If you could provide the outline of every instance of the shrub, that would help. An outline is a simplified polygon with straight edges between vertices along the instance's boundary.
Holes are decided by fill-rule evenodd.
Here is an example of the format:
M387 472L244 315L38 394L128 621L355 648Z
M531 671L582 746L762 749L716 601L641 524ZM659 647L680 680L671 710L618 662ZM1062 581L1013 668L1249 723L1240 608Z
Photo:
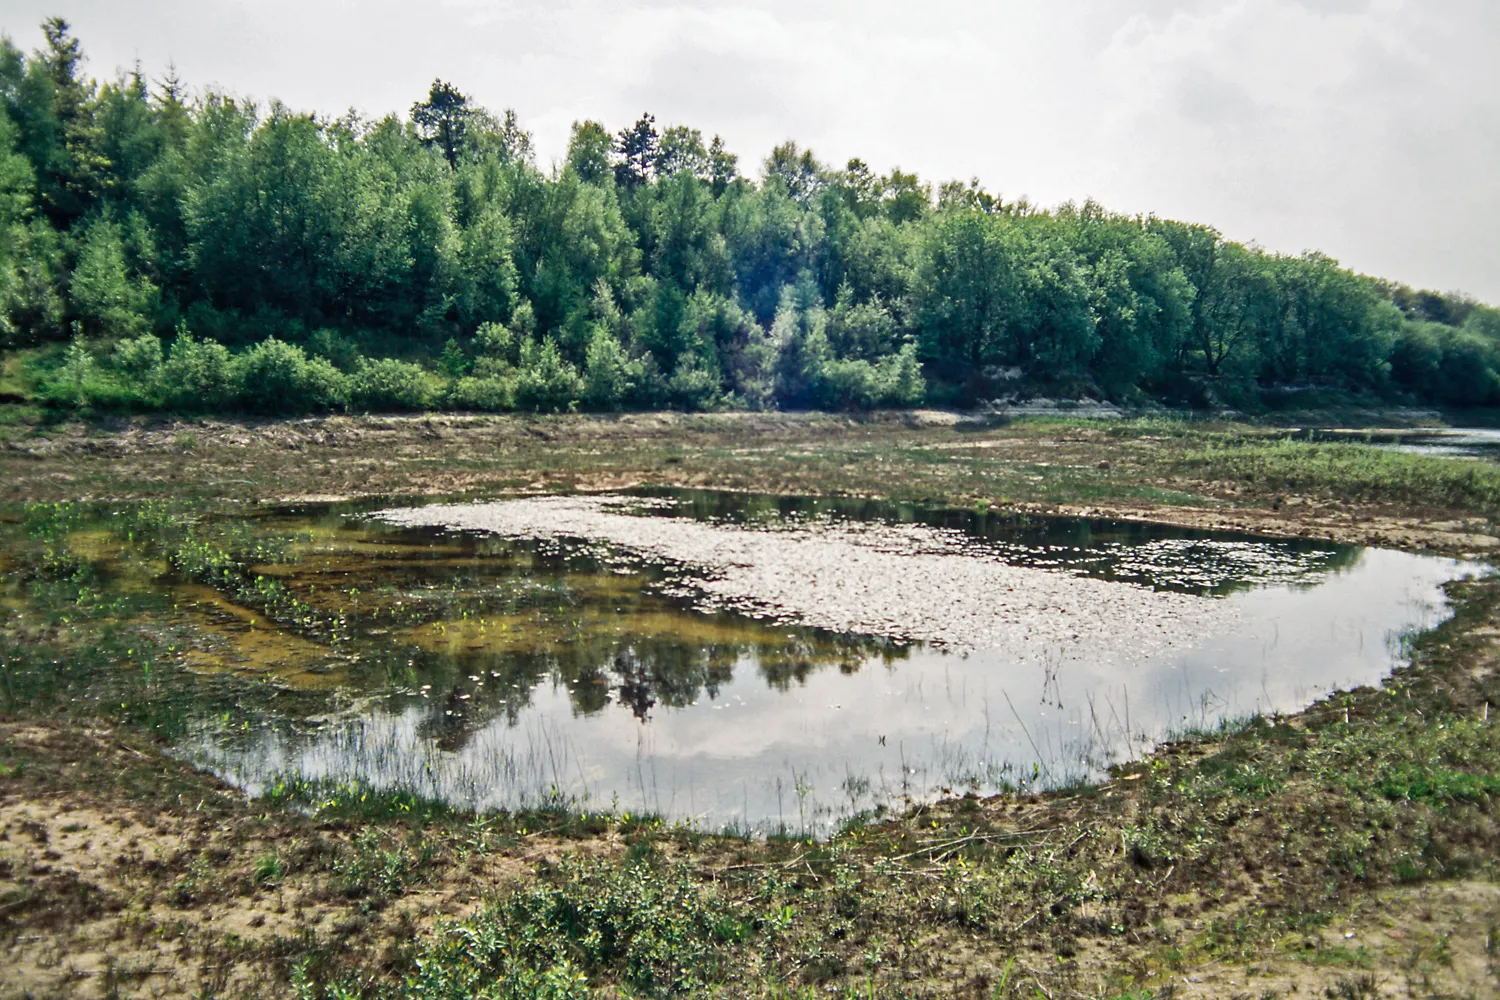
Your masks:
M901 407L920 405L924 401L926 394L926 383L918 357L916 343L906 343L894 356L881 360L879 367L882 375L883 405Z
M62 364L43 383L41 395L50 401L84 407L90 402L92 391L97 385L101 375L96 359L81 338L75 338L67 348Z
M475 351L482 356L506 362L513 366L519 359L519 338L513 331L498 323L485 323L479 327L474 337L473 344Z
M145 380L154 380L159 376L164 358L162 344L159 338L147 332L136 338L121 341L115 348L113 359L115 365L136 379Z
M363 360L351 380L350 397L352 404L365 410L423 410L431 407L436 397L436 393L427 373L418 365L391 359Z
M569 1000L591 996L585 975L590 972L622 981L630 995L659 996L693 992L721 980L724 945L741 940L750 924L733 904L695 882L686 868L665 869L639 859L619 865L591 860L565 860L552 881L517 890L458 924L442 927L431 941L423 944L414 972L406 983L406 995L428 997L490 997L499 1000Z
M541 342L529 341L522 345L520 353L520 366L516 381L516 402L522 407L538 411L553 412L569 408L582 397L584 386L576 368L562 357L555 341L549 339Z
M512 378L490 376L492 377L466 377L458 379L449 391L446 404L454 409L496 412L512 410L515 406L515 384Z
M215 340L196 341L183 327L171 346L162 373L165 404L175 409L187 411L202 411L219 409L229 401L233 394L233 381L230 352Z
M302 349L274 338L268 338L235 358L231 367L237 402L249 412L272 414L330 410L343 405L348 399L348 378L322 358L309 359Z
M449 338L446 343L437 363L439 369L451 379L455 379L464 376L472 367L472 362L468 359L461 346L455 338Z
M925 382L922 376L914 345L907 344L898 353L874 363L863 360L844 360L826 361L821 366L816 383L821 404L833 408L867 409L879 406L910 406L921 402L925 394Z
M616 337L607 329L601 327L595 330L586 350L583 397L590 407L603 410L615 408L630 395L640 374L639 365L633 365Z
M720 380L713 372L707 370L689 356L683 356L668 382L668 391L673 402L689 410L706 410L714 407L719 400Z

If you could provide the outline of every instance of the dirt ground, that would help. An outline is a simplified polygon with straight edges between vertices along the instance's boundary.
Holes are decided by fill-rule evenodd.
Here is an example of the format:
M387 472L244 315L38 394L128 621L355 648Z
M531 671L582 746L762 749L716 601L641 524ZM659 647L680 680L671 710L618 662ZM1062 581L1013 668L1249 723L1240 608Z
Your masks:
M15 723L0 725L0 739L30 766L0 783L0 898L8 899L0 916L0 997L280 996L287 986L276 956L354 955L376 965L396 963L403 945L572 852L619 857L629 849L619 831L559 837L545 832L498 837L487 846L454 831L429 831L433 860L420 881L388 898L350 892L338 873L358 835L357 823L325 822L277 809L265 810L214 780L156 755L152 745L112 730ZM1153 995L1186 998L1486 997L1500 995L1500 886L1484 878L1389 888L1352 899L1327 925L1302 932L1293 957L1263 951L1232 963L1219 958L1183 961ZM1030 975L1040 996L1107 996L1079 986L1108 980L1116 969L1156 959L1162 942L1194 937L1211 924L1251 912L1252 898L1226 897L1210 907L1190 890L1161 898L1162 916L1151 940L1090 944L1070 957L1064 986L1058 986L1058 960L1043 949L1022 953L1010 976ZM967 955L945 937L929 965L957 983L1001 979L1003 966L980 951ZM1065 808L1059 801L995 802L1007 828L1034 829ZM755 848L702 846L675 852L701 866L760 860ZM287 872L268 876L257 864L272 854L285 860ZM419 836L397 825L384 834L390 844Z
M829 415L630 415L610 418L336 417L274 422L148 420L11 429L0 443L0 501L196 496L253 502L662 485L997 503L1020 511L1128 519L1487 557L1497 543L1487 517L1260 492L1243 483L1176 481L1161 476L1155 440L1120 440L1067 426L1008 428L953 414L922 412L856 419ZM622 857L630 848L620 828L557 830L330 820L253 800L161 754L154 742L126 730L31 718L0 718L0 997L284 996L289 968L305 962L388 970L400 967L415 941L511 885L540 877L570 852ZM1003 943L1016 949L1007 965L989 940L947 931L930 939L919 963L933 985L925 995L1080 997L1500 997L1500 888L1487 872L1350 891L1322 923L1241 950L1202 944L1224 926L1259 921L1304 886L1273 871L1223 872L1226 891L1206 895L1185 870L1135 871L1119 844L1088 830L1142 807L1145 770L1122 775L1081 804L1054 797L981 803L983 830L1079 830L1077 862L1147 914L1124 936L1060 940L1020 921ZM1478 616L1442 646L1464 647L1430 676L1449 703L1488 715L1500 649L1500 611ZM703 870L782 863L787 846L710 840L663 846ZM890 824L890 835L911 840L975 807L951 803ZM1309 732L1337 713L1359 715L1383 693L1364 692L1339 706L1324 702L1288 725ZM1150 970L1151 992L1122 992L1114 986L1123 968ZM1217 748L1167 749L1157 759L1168 773ZM1274 830L1279 819L1253 814L1223 821L1230 841L1237 825ZM1052 475L1089 485L1082 497L1046 487Z
M1205 528L1482 556L1500 543L1486 517L1269 492L1242 482L1185 481L1163 474L1161 460L1174 443L1154 435L1119 437L1085 424L1007 424L990 416L923 410L851 416L822 413L623 414L610 416L479 416L475 415L335 416L280 420L138 418L0 428L0 502L196 496L266 504L403 496L467 496L566 489L601 491L653 486L926 500L953 504L992 503L1020 511L1142 520Z

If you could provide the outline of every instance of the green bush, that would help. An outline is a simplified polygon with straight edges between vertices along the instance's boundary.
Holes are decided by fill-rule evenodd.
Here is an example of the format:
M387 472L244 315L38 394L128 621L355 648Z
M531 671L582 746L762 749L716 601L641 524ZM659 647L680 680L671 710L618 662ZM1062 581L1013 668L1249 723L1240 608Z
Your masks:
M236 400L243 409L256 413L275 414L330 410L343 406L349 398L349 379L323 358L309 359L301 348L273 338L268 338L233 359L231 370Z
M446 404L453 409L492 412L510 411L515 408L515 387L513 378L491 376L487 377L466 377L458 379L449 390Z
M147 333L133 339L126 339L117 344L113 356L113 361L116 366L134 378L143 382L153 381L159 377L164 361L162 344L159 338L152 334Z
M407 410L423 410L431 408L437 396L436 390L427 373L418 365L387 358L376 360L363 360L350 381L350 398L352 405L362 409L376 411Z
M907 344L897 353L873 363L865 360L835 360L822 363L816 382L819 402L828 408L867 409L881 406L900 407L918 405L925 397L925 385L914 345Z
M519 338L513 331L498 323L485 323L479 327L474 337L473 347L480 356L502 361L513 366L519 359Z
M707 370L689 356L683 356L668 382L667 387L672 402L688 410L707 410L716 407L720 396L720 380L716 374Z
M722 945L741 939L750 924L710 888L698 885L686 868L667 868L642 860L618 863L564 860L553 881L514 891L508 898L441 932L416 963L418 970L405 985L405 995L426 997L567 998L590 996L584 974L593 973L628 984L632 995L667 995L700 988L718 980Z
M82 339L75 339L66 350L60 365L42 378L37 393L39 398L55 405L78 407L92 406L112 410L148 409L159 405L158 380L159 369L143 368L138 371L120 365L118 353L113 367L102 366L93 351ZM125 341L126 345L139 346L133 341Z
M90 390L97 384L101 374L97 362L92 353L81 339L75 337L65 352L62 364L43 381L40 394L45 399L52 402L83 406L90 402Z
M600 327L592 336L586 351L583 397L591 408L605 410L616 408L631 394L640 376L639 365L633 365L617 338L607 329Z
M235 392L230 353L224 346L213 340L196 341L184 327L171 345L162 373L165 405L183 411L217 411L229 403Z
M521 346L520 365L516 381L516 402L520 407L543 412L554 412L570 408L583 397L584 384L575 367L563 358L555 341L549 339L541 342L528 341Z

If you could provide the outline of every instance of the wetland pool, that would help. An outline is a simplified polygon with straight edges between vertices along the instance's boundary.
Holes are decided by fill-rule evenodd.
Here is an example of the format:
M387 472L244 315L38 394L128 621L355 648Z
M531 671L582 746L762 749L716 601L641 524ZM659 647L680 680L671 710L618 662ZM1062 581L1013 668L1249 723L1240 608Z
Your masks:
M663 491L645 495L520 497L485 503L318 506L227 514L73 515L42 530L27 522L33 561L66 557L89 571L92 586L168 636L184 677L216 690L174 735L173 752L255 794L290 776L401 789L479 809L558 805L652 813L711 829L821 834L851 816L951 794L1056 786L1094 777L1175 734L1254 714L1296 711L1335 690L1380 682L1400 660L1409 638L1447 617L1443 584L1483 568L1456 560L1314 542L1275 540L1130 523L1030 517L862 501ZM19 585L19 556L6 565L11 615L38 584Z

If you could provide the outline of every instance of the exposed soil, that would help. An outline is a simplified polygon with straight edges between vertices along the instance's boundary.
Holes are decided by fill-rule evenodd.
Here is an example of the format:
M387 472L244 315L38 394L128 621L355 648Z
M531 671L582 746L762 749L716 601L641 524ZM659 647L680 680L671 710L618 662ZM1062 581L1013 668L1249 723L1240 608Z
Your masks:
M628 414L609 416L339 416L278 420L140 418L0 428L0 500L123 499L166 496L204 496L255 502L333 501L365 497L485 495L565 489L608 491L646 485L884 497L965 504L992 503L1027 512L1109 517L1461 554L1486 553L1498 543L1488 518L1464 513L1278 492L1244 482L1195 481L1165 474L1161 467L1176 445L1162 436L1107 434L1107 425L1016 424L946 411L910 411L851 416L821 413ZM1068 493L1091 493L1083 502Z
M767 952L745 953L745 988L725 995L771 995L764 983L856 994L929 996L1160 997L1482 997L1500 994L1500 890L1494 878L1500 827L1494 796L1370 793L1367 782L1411 759L1424 776L1450 773L1454 733L1484 748L1500 693L1500 586L1483 581L1456 586L1457 619L1426 640L1384 689L1354 691L1253 731L1170 746L1101 787L1053 797L949 801L868 830L829 858L814 846L652 833L652 846L740 901L756 898L743 873L773 868L788 880L800 927ZM159 753L156 744L126 730L17 717L0 720L0 996L284 996L295 968L389 977L407 967L414 945L507 886L555 878L557 860L575 851L623 858L643 836L618 820L528 830L514 823L326 819L251 800ZM0 500L204 496L252 501L669 485L1000 503L1023 510L1134 519L1464 554L1487 553L1496 543L1485 515L1269 492L1249 483L1185 481L1162 473L1166 443L1063 426L993 427L952 414L920 413L857 419L825 415L329 418L281 422L165 421L11 429L0 455ZM972 907L969 873L1020 872ZM863 879L852 916L831 884L841 864ZM1474 749L1464 775L1494 775L1494 759Z
M364 885L343 871L360 858L357 823L320 821L279 807L266 810L211 777L160 755L159 748L128 733L43 722L0 723L10 776L0 779L0 976L0 996L215 995L250 996L280 995L285 991L287 957L361 956L378 962L439 919L469 912L485 894L498 891L564 850L609 854L624 851L617 834L564 841L544 833L495 836L491 842L433 831L432 837L399 823L382 826L379 846L386 851L425 842L433 856L394 891ZM258 864L275 857L282 870L271 875Z

